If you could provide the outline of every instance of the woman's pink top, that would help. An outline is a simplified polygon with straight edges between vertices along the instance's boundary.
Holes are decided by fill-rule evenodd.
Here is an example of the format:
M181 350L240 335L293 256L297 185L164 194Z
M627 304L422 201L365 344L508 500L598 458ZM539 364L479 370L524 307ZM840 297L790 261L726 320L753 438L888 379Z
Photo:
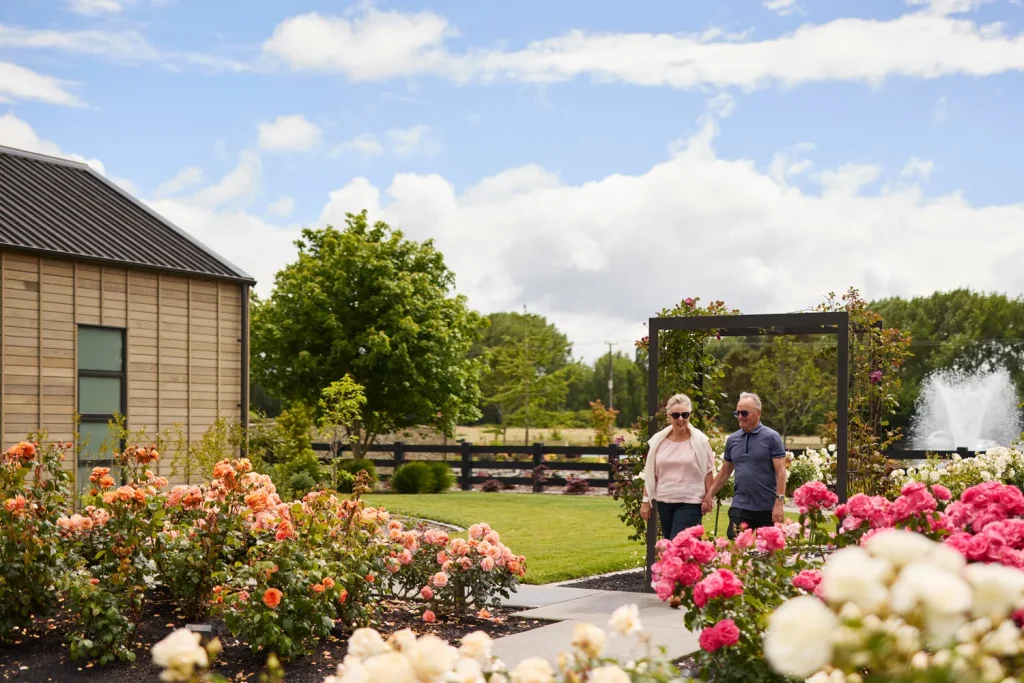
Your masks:
M701 503L705 496L705 483L697 462L697 456L690 439L680 442L674 442L666 438L661 443L656 454L655 465L656 492L652 498L658 501L668 503ZM714 472L714 458L709 448L705 472Z

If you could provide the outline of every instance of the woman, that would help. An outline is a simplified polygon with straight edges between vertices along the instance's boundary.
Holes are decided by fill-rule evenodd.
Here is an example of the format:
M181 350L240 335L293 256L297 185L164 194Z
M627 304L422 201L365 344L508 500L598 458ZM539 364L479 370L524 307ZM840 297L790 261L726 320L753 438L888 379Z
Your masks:
M714 454L708 437L688 422L692 412L692 401L684 394L676 394L669 399L667 406L669 426L651 438L644 473L644 495L640 513L645 522L650 519L651 501L656 501L664 538L671 540L683 530L701 524L705 510L702 504L714 480Z

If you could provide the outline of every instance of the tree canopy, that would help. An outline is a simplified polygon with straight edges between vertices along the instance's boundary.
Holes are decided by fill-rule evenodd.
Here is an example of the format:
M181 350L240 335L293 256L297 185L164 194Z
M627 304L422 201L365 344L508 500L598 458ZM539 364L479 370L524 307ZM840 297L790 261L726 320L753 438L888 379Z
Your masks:
M304 229L298 242L299 258L276 274L274 291L268 300L257 300L252 310L252 380L283 401L316 406L324 388L347 376L364 388L366 403L353 427L364 447L378 435L416 425L433 425L450 434L456 424L479 416L481 360L470 356L470 348L480 339L486 323L479 314L469 309L463 296L453 294L454 276L431 241L414 242L382 221L370 225L365 212L347 215L345 228Z

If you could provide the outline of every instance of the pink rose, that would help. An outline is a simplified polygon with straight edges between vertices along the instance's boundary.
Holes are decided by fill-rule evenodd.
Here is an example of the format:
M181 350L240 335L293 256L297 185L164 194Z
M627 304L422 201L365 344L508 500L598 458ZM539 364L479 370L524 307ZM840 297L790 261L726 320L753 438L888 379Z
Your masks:
M735 644L739 641L740 632L734 621L730 619L725 619L717 623L714 628L718 630L719 641L721 645L727 647Z
M433 591L429 585L423 587L420 592L421 597L425 600L432 600L434 596Z
M691 550L691 556L698 564L706 564L712 561L716 554L715 546L711 542L696 541Z
M666 601L673 595L675 586L674 582L663 580L655 582L655 591L659 599L663 601Z
M710 653L713 653L722 647L718 630L714 627L708 627L703 629L699 637L699 644L702 649Z
M942 485L936 484L931 487L931 491L936 499L942 501L947 501L952 499L952 495L949 489Z
M438 572L433 576L431 581L435 587L442 588L448 585L448 575L443 572Z
M822 573L818 570L803 570L793 578L793 585L798 588L811 593L815 591L822 580Z
M772 552L783 549L786 545L785 534L779 527L763 527L756 530L756 545L757 549L763 552Z
M819 481L812 481L798 488L794 493L793 499L795 504L800 507L809 510L816 510L824 508L830 508L834 506L838 503L838 496L829 490L825 484Z
M736 536L735 542L738 549L744 550L754 545L755 539L753 530L749 529L746 529Z
M677 580L685 586L691 586L701 579L702 575L702 571L698 565L690 563L682 564L682 566L677 576Z
M399 562L403 565L407 565L411 564L413 560L412 553L408 549L404 549L399 555L398 558Z
M427 623L434 623L436 620L436 616L434 612L430 610L426 610L423 615L423 621Z
M491 571L494 567L494 560L489 557L485 557L481 562L481 568L485 571Z

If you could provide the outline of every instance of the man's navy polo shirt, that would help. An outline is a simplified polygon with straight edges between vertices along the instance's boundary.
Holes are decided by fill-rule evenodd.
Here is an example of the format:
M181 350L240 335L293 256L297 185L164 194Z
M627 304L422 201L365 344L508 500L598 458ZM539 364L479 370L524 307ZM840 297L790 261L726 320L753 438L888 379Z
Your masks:
M724 460L734 465L735 489L732 506L738 509L753 511L769 511L773 509L777 494L777 478L773 463L774 459L784 457L786 453L781 437L778 432L760 423L753 431L747 433L740 429L728 437L725 445Z

